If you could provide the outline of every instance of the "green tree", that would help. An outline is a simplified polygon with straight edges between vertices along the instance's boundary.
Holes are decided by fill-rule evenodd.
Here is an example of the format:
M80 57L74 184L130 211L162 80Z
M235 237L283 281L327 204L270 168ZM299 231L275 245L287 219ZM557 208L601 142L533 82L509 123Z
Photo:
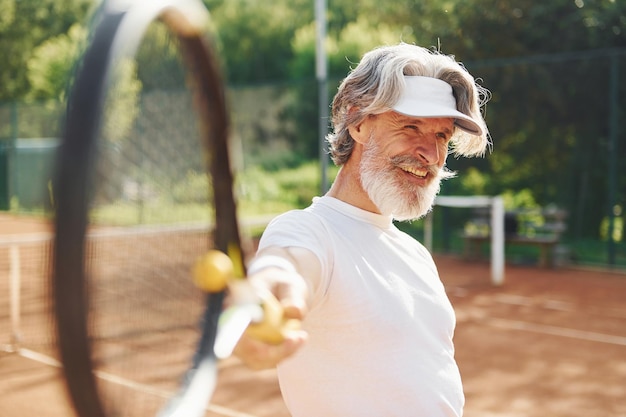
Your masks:
M30 86L29 97L36 99L64 99L72 70L79 57L87 35L87 30L79 24L74 24L68 32L49 39L36 47L27 63L28 73L28 79Z
M267 82L267 81L286 80L288 65L292 57L291 41L297 29L311 21L313 12L313 3L308 0L278 0L270 3L256 0L230 0L222 2L213 1L208 4L214 22L217 27L221 52L226 68L228 81L232 84Z
M16 99L25 97L31 89L27 66L37 46L51 38L67 32L72 25L78 22L84 22L89 10L93 7L93 0L67 0L63 1L49 0L0 0L0 51L2 51L3 61L0 71L0 101Z
M484 80L483 84L493 92L493 98L488 105L487 120L494 142L494 153L484 160L451 160L449 165L461 171L477 164L490 180L487 189L490 194L529 188L540 204L556 203L569 209L572 226L569 230L577 235L596 236L600 220L606 213L606 171L610 52L607 48L622 48L620 68L626 64L624 57L626 18L626 3L615 1L558 0L540 3L530 1L514 2L476 0L471 2L459 2L455 9L463 23L459 33L445 38L443 43L464 57L470 71ZM626 91L623 81L620 86L621 97ZM626 185L624 173L618 183ZM444 189L448 192L453 185L447 183ZM620 151L623 159L626 154L622 146ZM622 105L622 118L626 115Z
M606 156L608 152L609 77L611 60L618 61L620 74L626 66L623 50L626 46L626 2L618 0L553 0L548 2L491 0L395 0L389 3L378 0L328 0L328 35L326 40L329 62L329 97L333 95L339 81L360 58L365 51L384 43L412 42L456 55L492 94L486 116L494 144L494 153L486 159L449 159L450 168L463 172L472 167L472 182L452 181L444 183L445 193L476 192L476 188L490 194L529 189L540 205L554 202L567 207L580 224L580 234L597 234L600 219L606 215ZM263 140L277 136L302 158L317 158L317 87L315 77L314 0L277 0L269 3L255 0L203 0L210 10L228 83L232 86L282 82L275 96L271 96L272 111L258 111L268 119L280 115L280 122L249 123ZM42 97L58 95L62 88L63 59L54 58L73 37L69 29L75 22L85 22L92 0L0 0L0 47L6 60L0 68L0 100L22 97ZM139 52L137 75L144 90L175 88L178 80L171 85L155 76L179 64L167 54L154 54L176 48L158 33L148 34L145 48ZM621 78L618 93L621 105L618 120L626 120L626 110L621 99L626 93L626 83ZM626 171L617 179L618 189L626 189ZM619 160L626 158L626 148L620 135ZM626 205L624 193L619 194L617 204ZM285 87L289 82L297 87L289 92Z

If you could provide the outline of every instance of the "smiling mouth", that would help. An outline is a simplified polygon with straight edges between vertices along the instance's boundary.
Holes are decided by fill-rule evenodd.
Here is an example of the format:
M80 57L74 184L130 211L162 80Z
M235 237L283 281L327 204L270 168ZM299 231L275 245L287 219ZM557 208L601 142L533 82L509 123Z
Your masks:
M405 172L406 172L415 176L419 178L425 178L428 174L428 170L422 169L418 169L410 167L402 167L401 169Z

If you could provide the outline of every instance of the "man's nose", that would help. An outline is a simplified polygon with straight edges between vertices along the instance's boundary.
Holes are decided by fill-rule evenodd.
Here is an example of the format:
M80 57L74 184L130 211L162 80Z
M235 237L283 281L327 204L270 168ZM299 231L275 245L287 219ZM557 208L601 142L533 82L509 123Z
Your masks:
M440 153L439 147L437 141L437 139L434 135L430 136L421 139L416 149L416 153L419 160L425 164L432 165L439 163Z

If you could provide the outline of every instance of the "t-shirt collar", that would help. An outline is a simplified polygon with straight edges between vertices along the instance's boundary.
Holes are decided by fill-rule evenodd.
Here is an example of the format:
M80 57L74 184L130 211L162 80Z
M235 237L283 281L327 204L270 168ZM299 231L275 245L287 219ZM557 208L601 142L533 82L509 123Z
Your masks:
M391 227L393 220L393 216L374 213L369 211L364 210L358 207L354 206L336 198L328 196L324 196L320 197L314 197L312 201L316 204L321 204L351 217L374 225L384 229Z

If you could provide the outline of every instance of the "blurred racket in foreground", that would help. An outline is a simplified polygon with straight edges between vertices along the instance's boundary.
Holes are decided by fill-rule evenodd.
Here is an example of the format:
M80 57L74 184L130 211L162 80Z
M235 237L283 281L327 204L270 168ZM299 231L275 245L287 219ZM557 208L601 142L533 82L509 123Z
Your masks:
M235 270L244 273L227 148L228 122L223 86L214 54L205 36L208 15L200 0L149 0L132 2L106 1L94 20L95 28L77 73L69 100L64 139L60 150L55 185L56 219L53 285L60 354L71 399L79 417L203 416L215 385L216 363L213 347L224 291L205 294L194 286L191 276L192 264L212 247L234 255Z

